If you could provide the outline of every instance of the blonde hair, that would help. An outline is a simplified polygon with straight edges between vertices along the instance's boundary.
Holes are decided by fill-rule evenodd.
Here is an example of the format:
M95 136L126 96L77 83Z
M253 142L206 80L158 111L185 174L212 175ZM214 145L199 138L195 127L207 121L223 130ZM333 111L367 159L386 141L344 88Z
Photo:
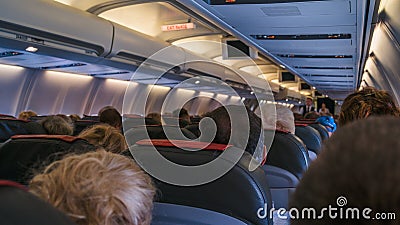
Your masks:
M107 124L97 124L86 129L81 132L78 137L86 140L90 143L96 146L103 148L108 151L115 153L120 153L127 149L127 145L124 137L118 129Z
M43 173L35 176L30 183L30 191L70 216L78 225L116 225L120 224L133 225L148 225L151 221L151 215L155 190L150 177L132 160L124 156L104 151L103 149L98 151L79 155L72 155L53 163L46 168Z
M20 112L19 116L18 114L18 119L24 120L28 120L30 118L34 116L37 116L37 113L33 111L29 110L30 111L26 111Z

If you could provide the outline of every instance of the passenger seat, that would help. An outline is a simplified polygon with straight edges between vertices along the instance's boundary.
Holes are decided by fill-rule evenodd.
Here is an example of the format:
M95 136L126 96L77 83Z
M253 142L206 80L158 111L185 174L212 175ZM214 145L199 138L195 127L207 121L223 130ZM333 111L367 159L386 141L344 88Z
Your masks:
M77 225L71 221L69 217L51 205L28 192L27 188L17 183L5 180L0 180L0 197L1 201L0 208L0 223L6 225Z
M224 165L233 165L232 169L217 179L208 183L195 186L181 186L165 182L154 177L155 184L160 192L157 200L158 202L182 205L205 209L225 214L240 220L247 224L262 225L272 224L268 214L271 206L271 197L265 174L261 168L257 168L253 171L249 171L248 168L252 157L249 153L245 152L236 165L229 157L222 156L220 163ZM143 165L157 164L161 166L161 163L155 161L153 156L154 152L153 147L165 158L174 163L186 166L196 166L203 165L214 160L225 151L236 151L240 152L240 150L234 147L220 144L212 144L200 151L197 146L201 146L206 143L199 142L170 140L143 140L137 142L130 150L141 157L134 159ZM267 214L267 218L260 218L256 215L259 209L263 209L266 204L267 208L264 210ZM178 171L170 176L175 177L185 176ZM202 174L191 174L195 181ZM193 149L188 151L175 146L174 144L178 144L178 146Z
M28 184L32 177L34 172L61 158L66 154L71 153L83 153L96 150L96 148L85 140L76 137L64 135L15 135L0 148L0 179L10 180L24 184Z

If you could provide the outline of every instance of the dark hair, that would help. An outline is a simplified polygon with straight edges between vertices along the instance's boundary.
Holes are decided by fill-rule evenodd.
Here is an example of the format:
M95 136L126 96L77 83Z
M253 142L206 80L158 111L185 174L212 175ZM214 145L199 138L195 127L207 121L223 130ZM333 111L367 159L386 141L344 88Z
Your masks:
M400 114L399 110L396 105L392 97L388 92L376 89L371 87L368 87L361 90L351 94L345 98L341 110L339 118L339 122L340 126L342 126L356 120L365 118L369 116L373 116L388 115L399 116Z
M172 114L173 114L173 116L181 118L186 116L190 116L189 115L188 111L184 108L180 108L182 109L178 109L174 110Z
M243 106L231 105L227 106L222 106L204 115L214 120L216 124L217 128L217 132L213 141L213 142L223 144L228 144L230 140L231 130L233 131L231 143L237 147L242 148L246 151L252 154L256 151L259 141L263 141L264 138L261 131L262 130L261 119L253 112L247 108L245 108L248 118L248 124L250 129L248 138L243 136L241 131L246 127L245 115L240 115L243 109ZM233 114L231 115L235 121L232 123L228 111ZM246 146L243 145L247 142ZM232 124L234 125L232 128Z
M318 113L314 111L309 111L311 112L306 113L304 117L306 119L315 119L319 118L319 114Z
M49 116L44 119L40 121L40 123L43 127L46 130L47 134L54 135L72 135L73 133L73 126L61 117L59 116Z
M106 106L99 111L99 121L103 123L106 123L110 125L119 129L122 128L122 117L118 110L111 106Z
M400 119L392 117L372 117L365 120L361 120L341 128L324 143L323 149L317 159L311 165L300 182L291 200L290 207L297 208L300 213L303 208L314 208L320 216L321 209L329 206L338 207L337 201L340 196L347 198L347 205L343 206L343 213L348 208L360 208L360 220L356 221L330 218L325 211L324 218L312 220L298 219L291 220L291 225L315 224L398 224L398 220L363 220L361 210L367 207L373 210L371 214L378 212L400 212L400 190L397 186L400 182L400 165L398 161L400 157Z

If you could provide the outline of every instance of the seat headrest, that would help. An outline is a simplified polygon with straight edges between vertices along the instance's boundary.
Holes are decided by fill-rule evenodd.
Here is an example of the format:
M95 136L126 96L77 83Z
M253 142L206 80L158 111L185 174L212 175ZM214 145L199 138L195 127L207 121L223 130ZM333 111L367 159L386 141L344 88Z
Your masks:
M74 122L74 134L72 135L76 136L80 134L83 130L91 126L99 123L98 121L92 120L78 120Z
M220 177L208 183L195 186L180 186L162 181L154 177L155 183L159 191L159 195L156 200L160 202L189 206L206 209L229 215L243 221L258 225L263 225L270 224L269 216L264 219L257 218L257 210L266 205L271 208L271 197L265 174L262 169L258 167L253 171L249 171L249 166L252 156L245 151L236 165L229 157L222 158L221 154L225 151L230 151L243 152L238 148L217 144L210 144L205 150L187 151L174 146L168 140L154 141L156 150L166 159L173 163L185 166L200 166L212 161L221 156L222 160L218 163L234 166L229 171ZM157 164L154 160L153 153L154 155L153 146L148 145L153 141L148 140L139 142L131 148L131 151L140 154L141 164L146 168L146 163ZM178 177L187 175L187 171L180 171L180 170L170 176ZM188 147L193 148L204 145L204 143L193 143ZM197 179L202 174L193 174L193 179ZM181 142L181 144L186 146L189 142Z
M153 140L149 139L145 139L140 141L136 142L137 145L149 146L162 147L175 147L177 146L183 148L199 149L206 150L214 150L221 151L225 150L230 147L232 147L232 145L219 144L215 143L198 142L181 140L156 139Z
M299 137L303 142L309 150L314 152L318 155L320 153L322 145L322 139L320 133L314 128L310 126L300 126L296 125L295 130L295 135Z
M181 128L177 126L165 125L147 125L143 126L140 126L132 128L124 132L128 145L133 145L138 141L145 139L171 139L180 140L185 139L184 137L191 139L196 139L196 136L186 129L185 128ZM183 138L180 134L181 131L184 136ZM168 137L167 138L166 132L168 133Z
M38 123L31 121L21 120L9 118L0 118L0 142L3 142L7 140L12 136L18 134L46 134L46 132L42 126Z
M67 216L49 204L30 193L21 185L15 182L0 180L0 218L1 224L14 225L18 225L22 224L29 225L77 225L70 220Z
M305 171L306 171L309 165L310 160L308 155L308 151L306 147L302 141L297 137L289 132L275 131L274 138L267 155L266 165L275 166L283 169L290 172L298 178L300 179ZM266 138L269 137L271 131L265 129L264 133Z
M321 137L322 141L323 141L329 138L329 136L328 129L324 126L320 124L314 123L316 124L311 124L308 126L312 127L318 131Z
M89 151L93 151L97 148L90 144L85 140L71 136L57 135L18 135L9 140L0 147L0 179L5 179L15 181L26 185L30 180L35 172L54 161L62 158L65 154L72 153L84 153Z
M82 139L77 137L66 135L48 135L42 134L44 135L15 135L10 138L14 140L19 139L42 139L46 140L50 139L59 140L70 143L72 143L78 140L82 140Z
M154 205L153 216L152 221L152 225L163 225L167 224L170 225L193 224L211 225L218 224L241 225L246 225L246 223L229 216L223 214L208 210L192 207L180 205L161 203L156 202Z

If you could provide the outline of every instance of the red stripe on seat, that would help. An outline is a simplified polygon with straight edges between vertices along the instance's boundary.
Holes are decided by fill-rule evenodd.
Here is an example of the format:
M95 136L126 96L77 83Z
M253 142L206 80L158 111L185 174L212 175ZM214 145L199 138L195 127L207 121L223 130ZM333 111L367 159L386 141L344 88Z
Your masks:
M189 148L193 149L212 150L217 150L222 151L232 146L232 145L219 144L215 143L200 142L192 141L178 140L158 139L145 139L137 142L135 143L138 145L150 146L165 147L170 147Z
M29 120L25 120L14 118L6 118L2 117L4 118L0 118L0 121L19 121L27 123L31 121Z
M28 189L24 186L23 185L12 181L6 180L0 180L0 186L4 186L15 187L25 191L28 191Z
M53 139L60 140L71 143L77 140L78 140L82 139L77 137L66 135L42 135L38 134L40 135L15 135L10 138L14 140L17 139Z
M308 126L310 124L300 123L296 123L295 126L304 127Z

